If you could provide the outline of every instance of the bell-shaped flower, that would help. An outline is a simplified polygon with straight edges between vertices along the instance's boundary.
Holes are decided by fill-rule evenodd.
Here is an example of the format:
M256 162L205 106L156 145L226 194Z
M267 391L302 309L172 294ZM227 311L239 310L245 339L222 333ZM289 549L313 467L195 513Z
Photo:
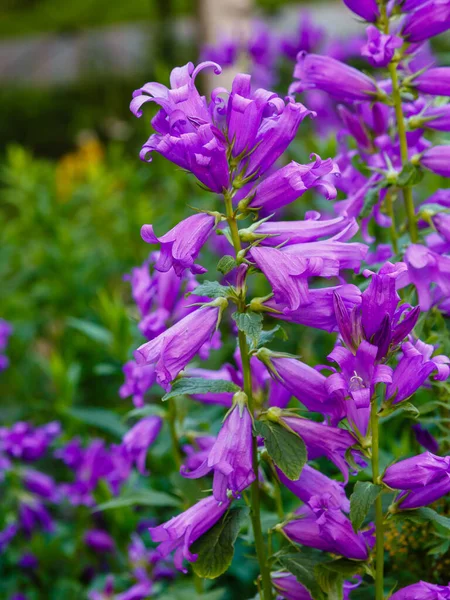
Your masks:
M407 15L402 28L402 37L409 43L419 43L446 31L450 28L450 0L431 0L418 8Z
M308 189L315 188L328 199L334 199L338 193L332 181L328 176L336 176L340 173L337 165L332 159L322 160L317 154L312 154L313 162L307 165L303 165L293 161L271 174L253 189L247 199L242 200L240 204L241 208L263 209L267 212L272 212L300 198Z
M371 25L366 29L367 37L367 42L361 50L361 55L365 57L372 66L379 68L385 67L392 61L396 49L401 47L404 41L399 36L386 34L381 33L379 29L373 25Z
M152 225L143 225L141 229L141 235L144 241L150 244L160 244L160 253L154 267L159 271L166 272L173 267L177 275L181 277L184 271L188 269L195 274L203 273L207 270L201 266L194 263L199 254L203 246L214 229L216 222L216 216L204 213L199 213L191 216L177 224L176 226L164 235L158 238L154 233Z
M450 583L447 585L437 585L421 581L420 582L407 586L395 592L390 598L390 600L450 600Z
M282 526L283 533L291 540L299 544L340 555L353 560L365 560L369 557L368 536L361 532L355 532L350 521L342 512L338 505L330 495L324 494L312 496L311 500L297 511L298 518L288 522Z
M208 457L196 470L189 472L184 468L180 471L184 477L197 478L205 476L212 470L214 471L213 486L213 496L219 502L226 502L228 498L228 490L236 497L256 479L252 463L252 418L248 410L246 394L239 392L234 396L234 405L227 415L215 442L209 453Z
M368 101L375 98L378 92L375 81L358 70L334 58L303 52L299 52L294 72L294 78L300 80L290 85L289 93L302 92L309 89L317 89L328 93L338 100L347 101Z
M106 531L98 529L89 529L84 535L84 541L86 544L88 546L97 553L109 553L114 551L115 547L115 543L112 537Z
M328 240L297 244L290 245L286 246L285 252L309 259L316 258L320 258L338 263L339 270L346 269L353 269L355 272L359 270L368 250L368 246L362 243L347 243L334 238L329 238Z
M145 464L148 448L153 444L160 432L162 425L162 418L156 415L152 415L142 419L127 432L123 438L123 445L132 460L136 462L136 465L140 473L146 474Z
M426 71L415 76L410 85L416 89L419 93L441 96L450 96L450 67L436 67L425 70Z
M317 495L318 489L323 494L328 494L332 497L335 504L343 511L348 513L350 510L350 503L346 495L343 484L328 477L319 471L305 464L299 478L296 482L289 479L277 468L277 473L281 483L284 485L303 502L308 503L313 496Z
M48 532L52 532L54 529L54 523L51 516L45 507L43 503L34 498L25 502L21 502L19 506L19 522L22 529L27 536L31 536L34 530L40 528Z
M144 397L146 393L152 386L155 380L155 370L153 365L138 365L134 360L126 362L122 369L125 376L125 381L119 389L119 396L122 398L126 398L132 396L133 403L136 407L140 407L144 406Z
M23 476L24 487L29 491L47 500L56 500L58 496L58 488L53 478L46 474L34 469L25 469Z
M143 364L155 364L155 376L157 381L164 389L168 389L170 384L200 350L204 344L211 339L220 321L221 315L227 304L226 298L219 298L205 305L190 313L162 334L139 347L135 353L135 359L138 365Z
M420 165L440 176L448 178L450 177L450 145L437 145L439 146L434 146L424 151L418 159Z
M256 246L251 249L250 256L271 284L275 301L284 306L283 312L295 311L303 304L308 304L309 298L308 277L317 276L329 277L336 276L340 270L338 261L328 258L317 257L307 258L274 248Z
M313 600L313 599L307 588L297 581L296 577L287 571L280 571L271 573L271 577L272 583L277 593L279 598L283 598L285 600Z
M430 375L435 372L434 379L441 381L445 380L449 377L450 371L450 359L443 355L431 356L434 350L433 346L425 344L419 340L415 344L407 342L401 346L402 355L392 375L392 382L387 386L386 393L386 398L390 400L393 404L397 404L408 398L416 392L420 387L426 383Z
M390 466L386 469L382 478L385 484L394 489L405 490L421 489L444 478L450 474L450 456L444 457L436 456L430 452L426 452L416 456L402 460Z
M183 568L183 558L194 563L198 557L190 551L190 546L219 520L229 508L230 502L224 502L220 503L212 496L203 499L179 515L174 517L164 524L149 529L152 541L160 543L157 549L163 558L175 550L174 563L177 569L187 573L187 569Z
M425 246L414 244L410 244L407 249L405 255L405 261L408 267L408 271L411 282L416 286L421 310L426 311L430 309L433 302L432 285L434 285L442 292L445 297L450 297L450 258L445 256L441 256Z
M436 438L420 423L416 423L411 427L414 433L415 438L418 443L424 448L434 454L439 451L439 444Z
M369 22L374 22L378 19L379 15L379 8L378 4L376 0L343 0L345 5L353 12L360 17L365 20Z

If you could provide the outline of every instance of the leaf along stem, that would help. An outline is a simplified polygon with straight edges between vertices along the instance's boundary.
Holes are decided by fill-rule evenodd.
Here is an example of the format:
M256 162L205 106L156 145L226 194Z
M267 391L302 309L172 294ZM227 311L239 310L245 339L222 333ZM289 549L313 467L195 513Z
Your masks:
M375 501L375 515L376 537L376 565L375 588L375 596L376 600L384 600L384 518L382 504L382 495L380 494ZM377 400L375 395L372 399L371 410L372 460L373 483L377 485L379 476L379 418L377 412Z

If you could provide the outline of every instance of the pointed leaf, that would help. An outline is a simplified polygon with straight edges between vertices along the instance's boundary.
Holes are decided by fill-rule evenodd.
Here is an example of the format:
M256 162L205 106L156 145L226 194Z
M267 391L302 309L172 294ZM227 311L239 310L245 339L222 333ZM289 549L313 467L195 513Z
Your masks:
M273 421L257 421L254 426L259 434L264 438L266 450L274 462L286 476L290 480L295 481L299 478L302 470L307 460L307 451L304 443L300 436L295 433L290 431L278 423Z
M220 285L218 282L204 281L191 292L185 295L188 296L192 295L199 296L205 296L211 298L228 297L230 294L230 288L225 286Z
M225 275L231 271L235 268L237 264L235 259L232 256L228 255L224 255L219 261L217 265L217 270L223 274Z
M354 530L357 531L363 523L368 513L371 506L382 491L382 487L369 482L362 482L358 481L355 485L353 493L350 498L350 518Z
M227 380L209 379L184 377L174 382L170 391L163 396L162 400L165 401L171 398L185 394L187 395L211 393L222 393L224 392L235 393L241 389L238 386L232 382Z
M262 326L263 318L261 314L250 311L243 313L235 312L232 317L236 323L239 330L245 333L251 342L253 347L257 347L262 330Z
M318 562L304 555L301 552L297 554L289 554L281 557L279 561L283 568L284 568L295 576L298 582L308 589L312 596L316 600L322 600L323 594L316 580L314 573L314 568Z

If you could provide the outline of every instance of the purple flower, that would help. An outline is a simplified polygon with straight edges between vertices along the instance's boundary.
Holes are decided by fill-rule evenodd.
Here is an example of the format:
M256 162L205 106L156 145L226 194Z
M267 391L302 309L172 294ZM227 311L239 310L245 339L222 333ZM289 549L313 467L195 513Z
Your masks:
M402 30L402 36L410 43L418 43L444 32L450 28L450 0L429 0L428 2L406 16Z
M2 319L0 319L0 351L3 351L6 347L8 343L9 338L13 331L13 329L11 325L6 320Z
M302 92L309 89L318 89L326 92L338 100L345 101L369 100L374 99L378 92L375 81L358 70L330 57L300 52L297 57L297 61L294 71L294 77L300 80L290 85L289 93Z
M170 384L198 352L204 344L210 340L217 327L222 312L227 305L227 301L223 297L218 299L192 312L157 337L139 347L135 353L135 358L138 365L147 364L155 364L155 374L157 382L165 389L169 388Z
M327 240L299 244L287 245L285 252L291 254L309 259L320 258L324 260L335 261L339 264L339 269L353 269L356 273L359 269L367 253L368 248L365 244L359 243L347 243L339 240L339 234Z
M102 591L98 591L94 590L89 592L88 596L89 600L113 600L114 594L114 577L110 574L106 579L104 587Z
M121 398L132 396L133 403L136 407L140 407L144 406L144 397L146 393L152 386L155 380L155 370L153 365L139 365L133 360L126 363L123 367L123 371L125 375L125 381L118 391Z
M155 441L162 427L162 420L160 416L153 415L144 418L134 425L125 435L123 439L123 444L126 450L133 462L135 461L138 469L141 474L146 474L145 463L148 449Z
M54 527L53 521L50 515L42 503L36 499L32 501L22 502L19 507L19 521L21 527L27 536L30 536L35 529L40 528L51 533L53 531Z
M39 563L37 557L33 554L29 552L25 552L21 557L18 563L18 564L21 568L28 569L35 569L38 567Z
M19 421L10 428L0 428L0 449L13 458L19 458L26 461L34 461L39 459L46 451L49 445L60 433L60 424L57 422L52 422L37 428L28 423Z
M234 399L234 405L226 417L216 440L209 453L208 457L198 468L191 472L182 467L181 473L184 477L197 478L207 475L210 471L214 469L213 490L214 498L219 502L227 502L229 489L234 496L237 496L253 482L255 478L252 462L252 418L247 407L247 397L242 392L238 392Z
M96 552L101 553L109 553L114 551L115 547L115 543L111 536L107 532L103 530L97 529L91 529L86 532L84 536L84 541L90 548Z
M441 96L450 96L450 67L437 67L428 69L424 72L414 77L410 84L420 93Z
M450 584L446 586L436 585L421 581L401 589L394 593L390 598L390 600L450 600Z
M375 22L379 15L379 8L376 0L343 0L345 5L353 12L365 20L371 22Z
M412 425L412 429L414 433L416 439L418 443L426 449L433 453L439 452L439 444L435 437L424 427L419 423Z
M430 309L433 303L433 298L431 288L433 284L442 292L445 297L450 297L450 258L445 256L441 256L424 246L416 244L410 244L407 249L405 255L405 261L408 267L408 272L411 282L416 286L421 310L426 311Z
M298 480L294 481L290 480L277 468L277 473L280 480L283 484L303 502L308 503L312 497L316 495L318 490L323 494L329 494L337 506L343 511L348 513L350 510L350 503L345 493L344 484L331 479L317 470L305 464Z
M441 107L429 107L424 110L418 115L413 115L409 120L409 125L412 127L425 127L432 130L450 132L450 105L446 105Z
M211 61L221 65L222 67L233 66L237 61L239 49L239 45L237 41L231 38L229 39L224 39L220 40L214 45L207 44L202 47L200 60L203 62Z
M153 291L152 280L149 269L149 261L145 261L141 266L133 268L130 274L124 275L123 279L126 281L130 281L133 299L138 307L142 317L145 316L149 310L153 300Z
M12 540L18 534L19 528L16 523L11 523L4 528L0 533L0 554L4 552L4 551Z
M428 451L421 454L398 462L388 467L383 476L384 483L393 489L406 490L412 490L425 488L443 479L449 479L450 471L450 456L444 457L437 456Z
M361 50L362 56L366 57L371 65L375 67L385 67L392 61L396 49L402 46L403 41L399 36L383 34L375 26L370 25L366 30L368 40Z
M297 581L296 577L288 572L279 571L271 574L272 583L280 597L286 600L313 600L313 599L309 592L302 584Z
M50 500L57 500L57 489L56 484L53 478L39 471L32 469L26 469L23 478L24 485L27 490L43 498Z
M317 276L331 277L337 275L339 270L339 262L333 259L317 257L309 258L298 256L290 252L266 247L253 247L251 251L251 257L267 278L272 287L275 301L285 307L282 311L286 313L297 310L302 304L306 304L310 301L308 283L308 277Z
M392 375L392 383L388 384L386 391L386 397L394 403L392 404L397 404L408 398L417 391L418 388L425 384L431 374L436 371L435 379L442 381L448 378L450 371L450 359L442 355L431 358L431 355L434 350L433 346L425 344L419 340L414 346L410 341L401 346L402 355Z
M205 213L197 213L180 222L166 234L159 238L155 236L152 225L143 225L141 231L141 235L144 241L150 244L160 244L161 250L158 259L155 264L155 269L166 273L172 266L177 274L180 278L185 269L190 269L191 272L197 274L207 272L204 268L194 262L203 246L214 229L216 222L216 217Z
M175 550L174 563L177 569L187 573L187 570L183 568L183 558L191 562L196 562L197 555L190 553L190 546L219 520L229 508L231 502L226 502L218 503L212 495L203 499L180 515L174 517L166 523L154 528L149 529L151 538L155 542L161 542L157 549L164 558Z
M280 41L280 52L292 61L295 61L297 55L300 50L311 52L318 47L324 36L324 29L313 22L309 13L303 10L301 13L295 33L289 37L284 33Z
M152 592L153 584L150 580L144 580L138 582L126 591L122 593L117 595L115 600L146 600Z
M322 160L317 154L312 154L313 162L307 165L303 165L293 161L271 174L254 188L250 193L247 199L242 200L240 204L241 208L263 209L267 212L273 211L294 201L302 196L308 189L315 188L328 199L334 199L337 194L336 188L326 176L339 174L339 169L332 159Z
M84 452L80 442L79 438L74 438L69 442L61 448L55 451L55 457L61 459L65 465L72 469L76 469L83 461L84 456Z
M341 555L354 560L367 560L369 553L367 536L360 532L354 532L351 522L342 512L338 505L330 494L312 496L308 504L306 504L297 511L298 518L289 522L282 527L284 534L290 539L296 543L328 552Z
M420 156L419 162L424 167L439 175L449 178L450 176L450 145L443 145L439 146L434 146L424 151Z

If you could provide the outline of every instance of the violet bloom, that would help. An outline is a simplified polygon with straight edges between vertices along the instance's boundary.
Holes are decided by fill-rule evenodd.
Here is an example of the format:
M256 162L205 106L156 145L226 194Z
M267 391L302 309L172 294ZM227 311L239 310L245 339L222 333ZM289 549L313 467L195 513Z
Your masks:
M160 543L158 550L162 557L168 556L175 549L174 563L177 569L184 572L188 572L183 566L183 558L194 563L198 556L190 552L190 546L207 531L223 516L230 506L230 501L220 503L212 496L203 499L193 506L179 515L174 517L164 524L149 529L152 541Z
M395 50L403 45L403 41L399 36L383 34L379 31L377 27L371 25L366 30L368 40L361 50L362 56L366 57L369 63L373 66L378 68L385 67L390 63L394 56Z
M7 547L17 534L19 530L19 526L15 523L10 523L12 524L7 525L4 529L0 531L0 554L4 552Z
M305 464L298 480L294 481L288 479L277 467L277 473L281 483L284 485L303 502L308 503L313 496L316 495L318 490L323 494L329 494L338 507L343 511L348 513L350 510L350 503L345 493L344 485L337 481L331 479L319 471Z
M53 478L39 471L32 469L26 469L23 478L24 487L29 491L47 500L57 500L57 487Z
M313 600L313 599L309 592L302 584L298 582L295 576L288 572L278 571L271 574L272 583L279 597L285 600Z
M397 591L391 596L389 600L450 600L450 584L445 586L431 584L426 582L421 581L419 582L408 586Z
M132 269L130 274L125 274L122 278L126 281L130 281L133 299L139 309L141 316L145 316L148 312L152 304L154 293L149 267L149 261L145 261L141 266L135 267Z
M330 332L338 330L338 324L333 302L334 294L337 291L348 312L351 313L353 309L361 303L361 292L358 287L352 284L348 284L340 286L327 288L309 289L309 302L303 305L296 310L285 313L283 304L279 304L272 299L264 303L264 307L270 312L272 317ZM274 310L278 312L272 312Z
M386 396L393 404L397 404L408 398L412 395L423 385L427 382L429 376L436 371L434 379L443 381L448 378L450 370L450 359L443 355L431 357L435 347L425 344L419 340L414 344L407 342L401 346L402 355L392 375L392 383L388 384L386 391Z
M161 417L155 415L151 415L142 419L131 428L125 435L123 439L123 445L132 460L136 462L136 466L141 474L147 474L145 467L145 463L148 449L154 442L159 434L163 422Z
M450 131L450 105L446 105L441 107L431 107L427 108L417 115L410 116L409 123L410 127L418 128L425 127L429 129L446 132Z
M39 563L37 557L33 554L29 552L25 552L21 557L19 561L18 560L18 564L21 568L28 569L35 569L38 567Z
M438 146L434 146L424 151L420 156L419 161L422 166L439 175L449 178L450 176L450 145L442 145Z
M286 523L282 528L285 535L291 540L299 544L340 555L353 560L367 560L369 552L367 536L360 532L355 533L350 521L342 512L338 505L330 495L326 494L313 496L310 501L297 511L298 518Z
M37 460L43 456L51 442L60 434L60 424L57 422L52 422L40 427L34 428L31 424L24 422L17 422L11 428L0 427L0 450L2 450L11 457L31 462Z
M297 57L297 61L294 71L294 78L300 80L290 85L289 93L302 92L309 89L318 89L328 93L339 101L367 101L375 98L378 93L375 81L358 70L330 57L300 52Z
M432 217L433 224L440 235L444 238L446 242L450 243L450 214L440 213L442 214L437 214Z
M446 31L450 28L450 0L430 0L425 4L407 15L402 28L402 35L408 43L416 43L421 42Z
M313 52L317 48L324 38L324 29L313 22L310 15L307 11L302 10L296 29L293 35L289 36L283 33L280 43L280 52L294 62L299 51Z
M143 225L141 229L141 235L144 241L150 244L160 244L161 249L158 259L155 264L155 269L165 272L173 267L177 275L181 277L186 268L196 275L207 271L201 266L194 263L203 246L212 232L216 224L216 217L205 213L197 213L180 222L172 229L167 233L159 238L154 233L152 225Z
M132 396L134 406L139 408L144 406L144 397L146 393L152 386L155 380L155 370L153 365L138 365L134 360L126 362L122 370L123 370L125 377L125 381L119 390L119 396L122 398L126 398Z
M220 321L221 314L228 304L225 298L219 298L201 307L189 314L159 336L139 347L135 353L135 358L138 365L145 364L154 364L156 380L166 391L170 384L200 350L203 345L211 339Z
M140 581L124 592L119 594L115 598L115 600L146 600L152 592L153 584L150 580L146 579L147 580Z
M97 529L91 529L86 532L84 536L84 541L90 548L96 552L101 553L109 553L114 551L115 547L115 543L111 536L107 532L103 530Z
M439 96L450 96L450 67L437 67L428 69L424 72L414 77L409 84L422 94L427 94Z
M6 321L0 318L0 352L2 352L6 347L8 343L8 340L13 330L11 325ZM9 359L1 353L0 355L0 372L5 369L9 366Z
M400 461L388 467L383 475L383 480L385 484L394 489L411 490L425 488L442 479L449 479L450 471L450 456L444 457L437 456L428 451L423 453Z
M416 244L410 244L407 249L405 255L405 261L408 267L408 272L411 283L416 286L421 310L426 311L430 309L433 303L433 299L431 287L434 284L443 294L446 298L450 296L450 258L436 253L424 246Z
M435 454L439 451L439 444L435 437L424 427L419 423L412 425L412 429L414 433L417 442L427 450Z
M310 259L274 248L262 247L253 247L251 251L250 256L265 275L272 287L275 301L284 307L283 312L287 313L298 309L301 305L309 303L308 277L317 276L330 277L338 275L339 269L338 261L328 258L314 257Z
M361 243L348 243L339 241L339 234L327 240L298 244L286 245L284 252L309 259L318 258L322 258L323 260L336 261L339 266L339 270L347 269L351 269L356 272L359 271L361 264L367 254L368 246Z
M267 213L276 210L300 198L308 189L315 188L328 199L333 199L338 195L332 180L326 177L332 175L336 177L339 173L339 168L332 159L322 160L317 154L310 154L314 161L306 166L293 161L271 174L254 188L248 197L240 202L240 208L264 209Z
M379 16L379 9L378 4L376 0L343 0L345 5L353 12L365 20L371 22L375 22Z
M238 392L234 398L234 405L226 417L215 442L210 451L207 459L194 471L188 472L183 466L181 472L184 477L197 478L207 475L210 471L214 469L213 490L214 498L219 502L227 502L228 496L228 490L236 497L256 479L252 463L252 418L247 407L247 398L243 392Z
M48 532L52 532L54 528L53 520L47 510L41 502L35 499L34 500L20 503L19 510L19 522L22 529L29 538L34 530L40 528Z

